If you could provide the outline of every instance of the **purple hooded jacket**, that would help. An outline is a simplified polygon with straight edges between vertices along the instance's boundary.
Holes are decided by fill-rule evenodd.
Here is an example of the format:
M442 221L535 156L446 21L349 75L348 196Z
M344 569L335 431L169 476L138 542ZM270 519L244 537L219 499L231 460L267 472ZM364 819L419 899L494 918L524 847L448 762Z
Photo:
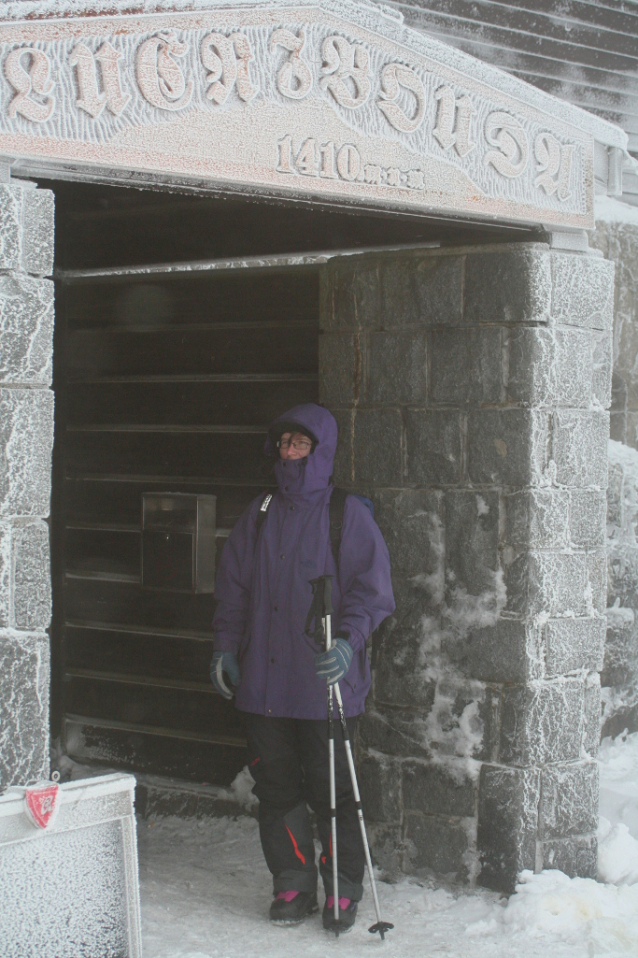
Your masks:
M314 658L318 650L303 630L313 596L309 580L324 574L333 574L333 634L347 632L354 654L349 671L340 684L346 717L361 714L370 685L370 672L365 647L366 639L394 609L388 550L379 529L366 506L353 495L346 498L338 577L329 539L329 501L333 487L330 482L337 440L337 423L329 411L312 403L287 411L275 423L297 423L318 442L308 457L296 460L277 460L274 470L278 487L257 538L256 519L263 495L254 500L236 524L224 548L216 580L215 593L218 603L213 622L215 651L234 651L240 660L241 682L236 695L236 705L239 710L275 717L318 719L326 717L326 683L315 672ZM273 457L277 454L269 439L265 451Z

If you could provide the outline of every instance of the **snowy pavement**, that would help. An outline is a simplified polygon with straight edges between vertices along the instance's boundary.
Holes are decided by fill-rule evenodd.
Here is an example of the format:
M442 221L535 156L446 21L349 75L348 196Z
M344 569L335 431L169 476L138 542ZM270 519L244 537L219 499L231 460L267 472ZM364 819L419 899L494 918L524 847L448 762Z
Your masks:
M187 821L172 818L141 823L139 832L144 958L316 958L363 958L376 955L394 958L445 956L452 958L534 958L551 953L552 958L596 958L600 956L638 956L638 738L637 734L613 742L606 740L601 749L601 881L568 878L560 872L524 873L516 894L508 900L488 891L448 890L412 880L379 885L383 916L396 924L384 943L366 930L374 920L371 896L366 893L354 931L337 941L322 930L319 914L297 927L281 929L267 922L271 880L262 858L256 822L252 819Z

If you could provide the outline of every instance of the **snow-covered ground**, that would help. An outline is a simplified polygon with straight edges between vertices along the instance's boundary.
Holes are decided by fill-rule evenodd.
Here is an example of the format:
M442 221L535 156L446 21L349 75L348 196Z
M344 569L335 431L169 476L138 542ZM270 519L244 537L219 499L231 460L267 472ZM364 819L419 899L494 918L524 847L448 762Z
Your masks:
M603 741L600 754L601 783L600 880L569 879L561 872L523 873L517 892L508 900L490 892L437 888L433 883L406 880L394 885L379 883L383 915L396 925L383 944L366 930L375 921L370 894L366 893L354 931L337 941L322 931L319 915L294 928L279 928L267 922L271 882L261 854L256 821L248 818L186 821L171 818L141 823L139 836L143 926L145 958L351 958L379 955L388 958L422 958L441 955L450 958L548 958L593 958L597 956L638 956L638 734Z

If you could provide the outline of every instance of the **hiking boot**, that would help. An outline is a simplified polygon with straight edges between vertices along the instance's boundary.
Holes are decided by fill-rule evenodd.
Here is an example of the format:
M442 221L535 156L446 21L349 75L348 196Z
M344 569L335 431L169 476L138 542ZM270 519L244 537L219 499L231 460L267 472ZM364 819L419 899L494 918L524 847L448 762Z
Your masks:
M334 912L334 896L329 895L326 899L322 915L323 928L328 931L342 934L350 931L354 924L356 919L357 909L357 902L345 897L339 897L339 918L338 922L335 921Z
M269 915L270 921L280 924L296 924L300 923L309 915L318 910L316 892L310 893L289 890L278 893L271 905Z

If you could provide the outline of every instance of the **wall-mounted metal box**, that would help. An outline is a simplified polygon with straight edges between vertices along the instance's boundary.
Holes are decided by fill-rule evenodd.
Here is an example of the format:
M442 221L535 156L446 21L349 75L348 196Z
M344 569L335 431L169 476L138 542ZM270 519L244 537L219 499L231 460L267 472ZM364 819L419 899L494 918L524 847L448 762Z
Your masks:
M212 593L214 589L215 553L216 496L174 493L142 493L142 508L141 584L143 588L188 593Z

